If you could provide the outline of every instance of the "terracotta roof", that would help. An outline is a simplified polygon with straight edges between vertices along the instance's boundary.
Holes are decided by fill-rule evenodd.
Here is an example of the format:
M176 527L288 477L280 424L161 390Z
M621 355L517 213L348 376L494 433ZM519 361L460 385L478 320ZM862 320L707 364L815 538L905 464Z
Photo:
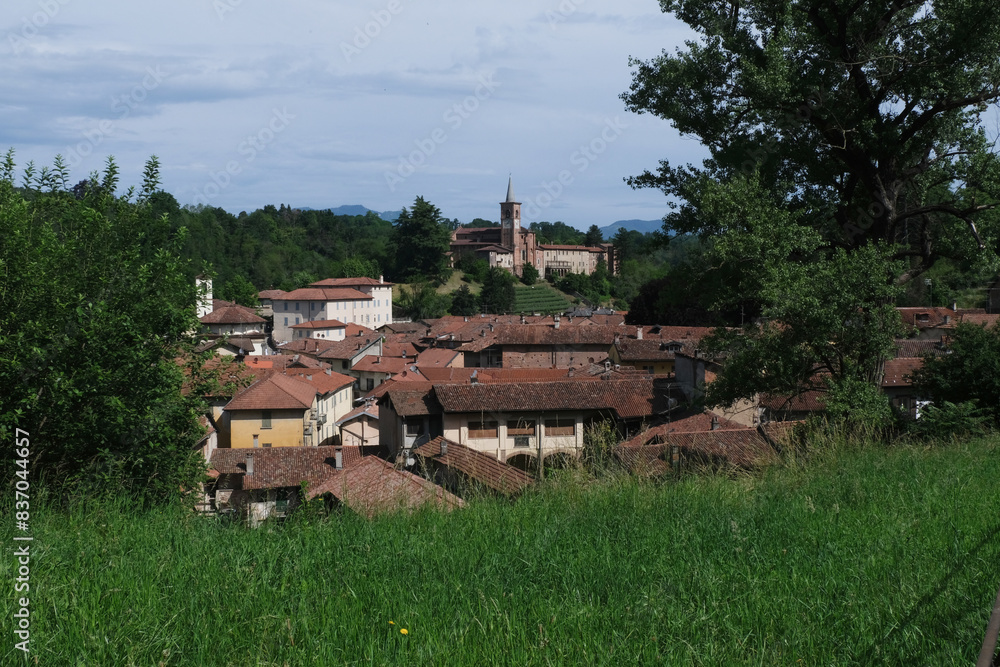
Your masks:
M824 404L818 400L826 394L817 390L809 390L797 396L762 395L760 399L760 406L775 412L817 412L825 409Z
M284 375L273 374L268 377L257 381L236 395L226 406L225 410L260 410L305 409L311 408L317 391L311 385Z
M213 300L213 311L200 318L199 321L204 324L262 324L266 322L263 318L259 317L253 309L237 304L230 302L218 300Z
M741 428L689 433L673 433L665 434L659 443L638 447L620 447L615 450L616 454L629 467L639 464L646 468L641 472L656 472L662 474L664 468L655 461L663 459L667 472L670 468L669 459L671 446L676 445L682 454L689 456L693 454L714 463L724 463L742 467L755 467L777 462L777 454L767 437L756 428Z
M309 491L338 474L335 465L335 454L338 449L342 451L343 466L347 468L361 461L361 450L357 447L338 447L324 446L318 447L231 448L216 449L210 458L210 467L220 475L241 475L242 489L249 490L295 487L306 481ZM246 476L247 453L253 453L254 473Z
M464 501L440 487L409 472L397 470L389 463L376 457L368 456L308 491L309 497L330 493L349 508L362 515L371 517L379 513L401 510L412 510L425 505L433 505L446 510L464 506Z
M258 299L263 300L270 300L284 295L287 293L285 291L278 289L274 289L270 290L264 290L258 293Z
M912 373L922 367L924 362L922 358L900 358L886 361L883 376L881 383L882 387L904 387L912 386L913 382L911 377Z
M949 324L953 324L957 321L959 313L963 314L969 311L955 311L950 308L938 307L899 307L897 309L900 314L902 320L905 325L918 328L924 328L939 327L945 325L945 318L948 318Z
M299 323L290 327L292 329L318 329L341 328L346 328L346 324L337 320L316 320Z
M665 392L661 397L654 390L654 378L646 376L632 379L617 380L600 380L584 379L567 381L435 385L434 392L445 412L512 412L554 410L610 410L623 419L653 416L667 408Z
M360 337L352 336L340 341L333 341L328 345L323 347L318 354L320 359L337 359L344 360L353 358L360 352L377 343L381 339L381 334L373 334L373 335Z
M675 351L680 351L683 345L678 342L653 339L636 340L631 338L617 342L615 346L622 361L655 361L674 360ZM676 350L670 349L676 346Z
M280 296L273 297L272 300L277 301L335 301L358 300L373 300L373 297L358 290L347 288L313 287L307 287L298 289Z
M1000 314L972 313L963 313L960 317L960 321L964 323L974 324L982 326L995 326L998 321L1000 321Z
M368 355L359 360L353 365L352 370L362 372L378 372L390 374L395 374L400 373L408 368L416 362L411 358L392 357Z
M589 252L603 253L605 251L601 248L578 245L564 245L542 244L538 244L538 248L544 250L584 251Z
M352 410L334 424L334 425L339 426L365 415L377 420L379 419L379 409L378 405L374 405L362 404L362 405Z
M349 277L345 278L330 278L311 283L311 287L340 287L363 286L391 286L395 283L381 281L367 277Z
M456 358L462 356L460 352L456 350L444 348L431 348L420 353L416 360L417 366L422 369L426 367L437 368L442 368L447 367L454 362Z
M441 406L434 394L432 385L428 382L403 382L395 384L386 390L379 402L389 401L397 414L404 417L409 416L436 414L441 413Z
M338 391L354 384L355 378L335 372L329 369L323 370L308 368L298 368L290 367L283 371L288 377L293 377L298 380L310 384L318 394L324 395Z
M498 460L494 456L472 449L439 436L413 451L417 456L432 460L439 465L456 470L498 492L509 495L519 493L532 483L532 478L521 470ZM441 449L442 443L447 443L446 453L442 454Z
M898 339L895 341L896 347L896 351L895 356L902 358L908 357L912 358L921 357L927 355L945 355L947 351L942 348L940 341L936 340L920 340Z
M707 411L681 418L674 421L649 428L623 443L623 446L634 447L661 442L664 436L673 433L683 433L706 432L713 430L713 419L717 425L719 430L736 430L749 428Z

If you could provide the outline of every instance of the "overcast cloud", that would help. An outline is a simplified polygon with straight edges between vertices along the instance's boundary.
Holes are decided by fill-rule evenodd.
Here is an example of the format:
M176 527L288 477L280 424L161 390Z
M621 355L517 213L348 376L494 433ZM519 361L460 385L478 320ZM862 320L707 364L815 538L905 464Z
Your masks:
M694 140L681 137L662 120L627 113L619 96L630 84L629 56L647 59L692 37L686 28L660 11L656 0L451 1L383 0L360 2L225 0L176 0L170 3L66 0L7 0L0 24L0 87L0 148L14 147L21 168L30 159L43 166L61 153L73 168L74 182L101 168L108 154L116 156L124 184L139 184L144 161L154 153L161 159L163 187L184 204L208 203L235 212L276 204L322 208L354 203L385 211L410 205L419 194L438 206L449 219L496 218L510 173L527 221L561 220L580 228L634 218L661 218L667 203L661 192L630 190L622 178L655 168L659 159L697 163L706 153Z

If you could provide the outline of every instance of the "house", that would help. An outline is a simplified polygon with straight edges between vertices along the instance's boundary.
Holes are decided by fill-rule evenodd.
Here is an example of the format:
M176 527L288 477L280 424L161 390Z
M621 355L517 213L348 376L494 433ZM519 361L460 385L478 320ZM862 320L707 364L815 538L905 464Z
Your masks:
M261 448L323 445L336 443L339 438L339 430L334 424L352 409L353 379L330 371L314 371L310 369L286 369L285 374L273 373L255 382L234 397L225 407L217 425L220 431L220 448Z
M198 319L209 331L209 337L218 353L231 355L248 354L264 354L267 347L266 320L258 316L254 310L235 303L221 300L212 300L213 309Z
M311 338L315 339L336 341L343 340L346 336L347 325L339 320L314 320L296 324L291 326L292 334L293 339Z
M312 497L329 496L362 516L371 517L377 514L398 511L411 511L424 506L431 506L447 511L465 506L464 501L437 485L405 470L399 470L384 460L373 456L367 456L318 485L308 493Z
M620 329L612 326L593 325L587 326L564 326L558 315L551 325L525 324L496 324L480 330L480 335L456 348L465 355L463 366L469 367L538 368L581 368L604 361L608 356L608 351Z
M273 337L278 343L294 339L294 326L306 322L335 320L347 324L358 324L368 327L375 328L392 322L392 283L368 278L343 278L320 280L304 288L272 296L273 318Z
M314 497L309 492L328 481L346 466L350 467L361 460L361 453L356 448L323 447L290 447L271 449L216 449L209 460L209 476L213 481L206 486L212 509L221 512L231 511L247 517L253 526L271 516L283 516L299 504L301 488L305 485L308 497Z
M336 422L335 426L340 429L341 443L346 446L355 446L360 447L365 451L376 450L379 446L379 407L371 400L366 400L361 406L357 407Z
M438 484L454 491L465 489L485 489L502 495L511 496L517 495L530 486L533 480L530 476L520 469L497 460L494 456L470 448L442 437L438 437L412 451L416 461L416 468Z
M604 379L586 376L557 381L438 384L423 382L398 383L380 397L380 442L391 456L407 455L409 451L439 436L525 469L538 459L552 455L577 456L582 451L585 428L593 421L611 419L624 431L637 428L641 422L665 413L671 404L668 384L648 376L625 379Z

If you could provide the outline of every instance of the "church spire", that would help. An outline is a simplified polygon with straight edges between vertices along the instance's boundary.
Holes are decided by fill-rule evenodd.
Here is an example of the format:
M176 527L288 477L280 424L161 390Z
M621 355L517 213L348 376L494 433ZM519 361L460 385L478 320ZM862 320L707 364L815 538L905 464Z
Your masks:
M515 203L516 201L512 185L512 177L509 176L507 192L505 203Z

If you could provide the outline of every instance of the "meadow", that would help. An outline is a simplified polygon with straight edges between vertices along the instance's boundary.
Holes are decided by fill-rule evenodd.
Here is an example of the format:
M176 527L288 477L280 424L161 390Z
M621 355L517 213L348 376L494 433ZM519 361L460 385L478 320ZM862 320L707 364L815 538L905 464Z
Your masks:
M254 530L173 507L136 509L123 502L94 501L32 508L31 652L27 658L5 641L0 647L3 665L520 665L657 664L684 665L966 665L975 661L1000 579L1000 438L927 445L840 445L757 475L694 475L658 484L608 472L596 478L579 469L559 473L516 501L482 498L451 514L430 511L367 520L342 512L324 516L311 512ZM9 546L0 565L1 580L12 582L16 565ZM10 623L15 596L12 590L3 597L3 617ZM12 546L13 526L3 526L4 543Z

